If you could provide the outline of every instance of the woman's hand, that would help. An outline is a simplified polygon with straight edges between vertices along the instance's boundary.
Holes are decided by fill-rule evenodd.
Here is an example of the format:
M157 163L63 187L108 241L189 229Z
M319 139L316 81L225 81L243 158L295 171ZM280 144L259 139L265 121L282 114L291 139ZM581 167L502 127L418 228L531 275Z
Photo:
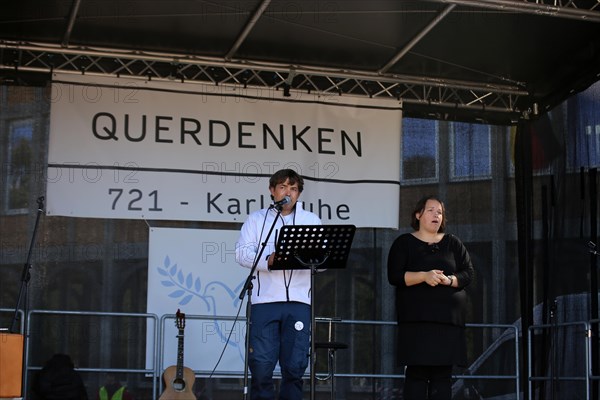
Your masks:
M425 282L430 286L434 287L440 284L447 284L447 278L444 274L442 270L433 269L435 270L426 271L426 275Z
M433 287L440 285L449 285L449 279L442 270L434 269L429 271L416 272L407 271L405 274L405 281L407 286L412 286L423 282Z

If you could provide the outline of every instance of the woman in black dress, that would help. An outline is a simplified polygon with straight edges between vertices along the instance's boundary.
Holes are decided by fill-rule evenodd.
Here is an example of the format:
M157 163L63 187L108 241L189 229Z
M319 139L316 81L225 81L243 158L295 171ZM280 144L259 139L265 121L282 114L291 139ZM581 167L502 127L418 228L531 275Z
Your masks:
M464 310L467 296L463 289L473 280L474 270L467 250L457 237L444 233L445 223L445 209L442 201L433 195L420 199L413 211L411 225L415 232L400 235L391 246L388 258L388 280L396 289L396 304L398 324L398 363L405 366L404 400L450 400L452 396L452 365L466 366L466 343L464 331Z

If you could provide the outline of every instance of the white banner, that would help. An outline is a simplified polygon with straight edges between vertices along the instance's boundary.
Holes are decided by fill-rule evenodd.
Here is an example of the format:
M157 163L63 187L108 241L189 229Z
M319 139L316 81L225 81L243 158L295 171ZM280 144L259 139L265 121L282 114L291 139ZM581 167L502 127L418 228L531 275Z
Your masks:
M295 92L291 98L282 97L282 92L253 88L202 85L177 82L159 82L111 77L89 77L85 75L56 75L53 83L48 166L47 211L49 215L109 218L129 218L242 222L249 213L269 203L268 178L280 168L293 168L305 178L305 191L300 199L326 223L354 224L360 227L398 228L399 203L401 109L397 101L364 99L334 95L327 97Z
M204 230L173 228L150 228L149 240L147 312L162 316L175 313L178 309L186 315L184 334L184 365L195 370L211 372L215 367L224 349L224 354L216 371L240 373L244 370L246 297L242 303L239 297L242 287L250 271L235 262L235 245L240 231L222 230ZM166 321L162 356L161 371L171 365L177 365L177 330L173 318ZM146 368L153 368L154 350L152 343L152 327L148 327L147 338ZM240 320L234 325L233 321L214 318L210 316L235 316L240 310ZM204 316L201 320L194 316Z

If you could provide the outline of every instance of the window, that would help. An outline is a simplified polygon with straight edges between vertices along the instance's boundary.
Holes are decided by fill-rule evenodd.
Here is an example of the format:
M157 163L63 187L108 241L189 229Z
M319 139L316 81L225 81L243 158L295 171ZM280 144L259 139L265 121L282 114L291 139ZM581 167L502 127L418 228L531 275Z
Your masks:
M402 180L433 180L438 177L437 160L437 129L438 125L438 121L408 118L404 118L402 129Z
M23 210L27 211L29 206L29 194L31 191L31 184L33 160L32 146L33 132L33 119L11 121L8 126L8 146L7 169L8 174L7 185L7 203L9 211L18 211Z
M490 127L486 125L454 122L452 125L452 140L451 177L460 179L482 177L487 178L491 177L491 160L490 137Z
M569 144L567 153L569 166L574 169L578 169L581 167L596 167L600 166L600 115L597 110L600 109L600 83L596 83L585 91L567 100L568 118L568 129L575 132L575 139Z

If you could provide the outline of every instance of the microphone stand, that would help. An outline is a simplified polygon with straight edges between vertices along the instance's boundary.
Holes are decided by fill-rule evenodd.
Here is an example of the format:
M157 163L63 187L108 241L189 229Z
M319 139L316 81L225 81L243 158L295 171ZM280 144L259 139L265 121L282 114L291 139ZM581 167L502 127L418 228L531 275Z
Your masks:
M591 340L591 365L592 375L597 374L598 364L596 352L597 344L596 340ZM596 257L600 256L600 252L598 251L596 243L592 241L588 241L587 245L591 255ZM597 288L592 281L592 284L590 292L591 296L590 300L591 304L590 309L593 310L594 300L592 300L592 296L597 296ZM596 396L598 389L598 381L594 381L589 390L592 396ZM591 326L589 332L590 337L594 338L598 338L598 327ZM593 277L596 270L597 264L594 259L594 257L590 257L590 263L595 265L591 269ZM592 316L594 315L592 311Z
M38 208L34 227L31 238L26 261L23 267L21 278L21 283L14 314L9 331L9 332L14 334L18 333L17 324L19 320L19 311L21 307L21 303L23 303L23 309L24 321L22 321L23 335L28 331L28 327L26 326L28 309L28 288L31 275L30 273L32 252L35 244L35 240L41 215L44 210L44 197L42 196L37 199ZM21 393L25 391L27 363L25 345L26 347L25 340L23 340L23 347L21 377Z
M249 353L249 349L251 306L251 299L253 286L252 281L255 278L254 275L258 263L261 258L268 241L274 229L282 210L282 205L276 205L269 208L277 209L277 213L267 235L262 243L259 252L254 261L253 265L244 285L238 298L243 301L246 292L248 293L248 297L246 309L246 325L245 348L244 373L244 380L243 399L247 399L249 391L248 380L248 373L249 367L248 363Z
M557 366L557 351L556 347L558 338L557 337L558 333L557 324L556 312L557 308L557 299L555 298L552 305L550 310L551 328L550 343L551 341L550 349L550 353L551 361L550 359L551 379L551 400L555 400L557 389L557 374L556 370Z
M17 331L16 325L19 318L18 314L22 299L24 306L24 313L26 316L28 303L27 298L28 290L28 285L30 280L31 258L36 236L38 226L41 214L44 210L44 197L42 196L37 199L38 207L36 219L32 235L27 258L22 271L21 280L21 285L16 304L15 311L9 332L12 333L16 333Z

